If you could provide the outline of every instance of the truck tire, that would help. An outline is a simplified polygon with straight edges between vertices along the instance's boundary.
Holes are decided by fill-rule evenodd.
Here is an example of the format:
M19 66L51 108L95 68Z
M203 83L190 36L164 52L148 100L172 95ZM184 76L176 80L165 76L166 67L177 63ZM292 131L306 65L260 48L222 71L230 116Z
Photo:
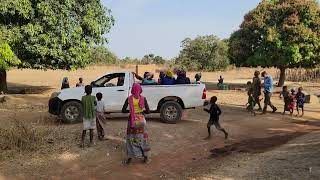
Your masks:
M65 103L62 107L60 115L61 115L63 122L68 123L76 123L82 121L82 117L83 111L81 103L76 101L71 101L66 103Z
M182 115L182 108L180 104L174 101L169 101L162 104L162 105L160 109L160 113L161 121L165 123L174 124L175 124L181 119Z

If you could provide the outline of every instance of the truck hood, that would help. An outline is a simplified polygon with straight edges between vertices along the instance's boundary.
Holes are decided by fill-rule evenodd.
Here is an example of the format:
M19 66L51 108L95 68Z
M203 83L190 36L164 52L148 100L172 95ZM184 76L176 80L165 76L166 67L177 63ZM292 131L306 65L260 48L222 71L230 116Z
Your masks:
M80 100L83 95L85 95L85 92L84 87L73 87L75 88L70 88L61 90L59 96L58 94L58 98L62 100L71 99Z

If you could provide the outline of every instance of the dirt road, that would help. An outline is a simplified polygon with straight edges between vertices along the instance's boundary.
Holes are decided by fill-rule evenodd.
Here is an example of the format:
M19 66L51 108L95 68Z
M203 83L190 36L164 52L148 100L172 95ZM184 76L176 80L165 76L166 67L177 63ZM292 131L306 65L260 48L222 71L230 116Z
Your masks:
M150 134L152 147L153 161L148 165L142 164L138 161L125 168L120 162L125 158L124 137L125 137L126 117L116 116L109 118L108 127L110 141L97 142L95 147L83 149L78 148L77 144L79 141L81 124L68 125L50 122L54 119L49 118L37 123L40 126L50 126L57 129L57 137L54 137L54 144L48 144L36 153L23 153L12 158L5 158L0 165L0 179L45 179L49 178L56 179L77 179L81 178L98 179L159 179L164 178L182 179L188 177L200 177L195 172L203 173L202 170L209 167L205 164L215 165L220 163L230 156L242 156L244 151L246 157L251 157L250 153L250 148L255 144L267 144L267 146L262 146L261 153L286 143L286 141L279 141L278 137L288 137L288 141L309 132L313 131L320 130L319 123L315 119L316 112L306 111L307 116L303 119L299 118L292 119L288 116L283 116L278 113L255 117L243 111L243 107L239 104L229 105L222 104L223 114L221 118L225 127L230 133L230 140L224 140L221 133L214 131L214 138L210 140L203 140L206 135L206 128L207 114L200 109L187 111L182 121L175 125L171 125L160 123L156 115L150 116L148 126ZM241 152L237 151L227 153L227 157L213 156L210 150L234 144L236 148L242 146ZM11 112L7 109L8 118L13 115L17 118L23 118L27 121L36 123L37 117L36 113L25 112ZM31 109L46 110L41 108L41 102L36 102ZM17 102L19 97L9 97L8 104L12 101ZM243 144L236 144L244 140L250 140ZM219 94L224 92L210 92L215 94ZM26 101L33 99L29 97L24 99ZM258 138L262 139L259 141L253 141ZM221 100L223 103L223 96L221 95ZM47 102L43 98L42 103ZM233 178L237 179L236 173ZM267 139L271 137L277 137L275 138Z
M152 162L147 165L135 160L131 166L123 166L121 162L125 159L125 141L127 117L120 114L113 115L108 117L108 141L97 142L95 147L82 149L78 147L81 131L81 124L63 124L47 113L47 102L49 97L48 93L28 95L7 95L7 102L0 104L0 128L7 128L13 119L19 119L47 132L44 137L47 142L38 146L36 150L19 152L3 148L0 154L0 180L5 179L134 179L281 179L313 179L320 176L319 157L315 156L319 152L320 112L320 105L307 103L305 117L301 118L281 115L282 103L280 99L275 96L273 99L280 112L274 114L260 115L255 117L243 110L246 99L245 92L237 91L220 91L210 90L209 95L217 95L223 112L221 119L222 124L230 134L230 138L224 141L223 134L214 129L214 137L210 140L203 140L206 136L206 125L208 116L201 108L186 111L181 121L174 125L160 123L158 115L152 115L147 118L152 150Z

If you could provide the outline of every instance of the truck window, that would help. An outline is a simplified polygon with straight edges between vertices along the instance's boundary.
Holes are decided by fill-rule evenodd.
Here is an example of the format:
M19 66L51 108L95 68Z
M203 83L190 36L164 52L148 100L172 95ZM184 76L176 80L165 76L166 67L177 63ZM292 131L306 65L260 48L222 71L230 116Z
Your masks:
M110 74L105 76L101 78L96 81L95 80L94 86L97 87L107 87L122 86L124 85L125 75L125 73L116 73L114 74Z

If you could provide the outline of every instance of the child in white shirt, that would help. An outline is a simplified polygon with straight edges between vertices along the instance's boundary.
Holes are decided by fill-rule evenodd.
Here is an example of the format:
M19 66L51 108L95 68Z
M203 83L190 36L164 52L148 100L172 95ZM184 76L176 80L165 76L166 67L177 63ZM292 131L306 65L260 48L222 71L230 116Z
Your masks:
M100 140L105 140L106 128L106 119L104 114L105 110L104 100L103 102L102 97L103 97L102 93L97 93L96 96L97 100L96 113L96 122L98 138Z

